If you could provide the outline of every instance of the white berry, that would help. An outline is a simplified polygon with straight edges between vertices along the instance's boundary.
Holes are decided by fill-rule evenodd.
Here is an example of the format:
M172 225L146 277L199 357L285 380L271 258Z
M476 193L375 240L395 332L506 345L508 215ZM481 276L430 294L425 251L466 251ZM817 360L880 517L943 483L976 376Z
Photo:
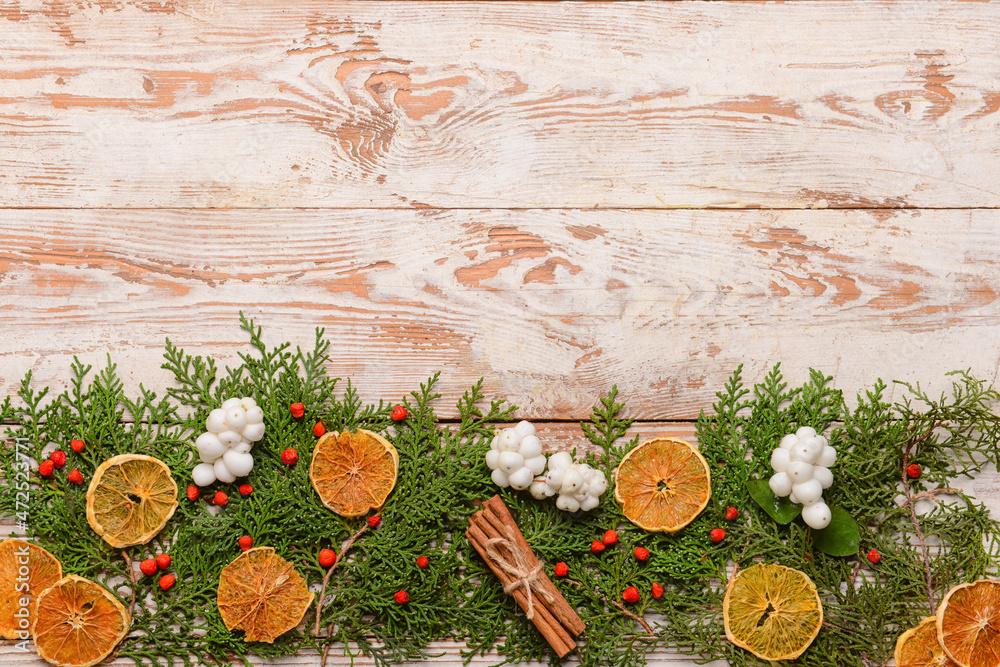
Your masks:
M240 432L243 438L252 442L256 442L262 439L265 431L265 426L261 423L256 424L247 424Z
M589 511L597 507L599 503L599 497L595 495L588 495L584 500L580 502L580 510L585 511Z
M228 429L239 432L247 425L247 418L246 411L238 405L235 407L230 409L225 412L225 422Z
M262 424L264 415L263 409L258 406L253 406L246 410L247 425Z
M554 495L544 481L533 481L529 487L530 494L537 500L543 500L552 495Z
M813 480L819 482L822 488L826 489L831 487L834 480L832 472L828 468L818 465L813 467Z
M498 468L492 471L491 478L494 483L502 488L509 486L509 482L507 477L503 471Z
M829 507L821 501L805 506L802 511L802 517L806 524L814 529L822 529L827 527L830 523L832 518L832 514Z
M248 453L241 453L234 450L229 450L223 455L222 460L229 472L237 477L243 477L250 473L254 465L254 458Z
M556 503L556 507L564 511L573 512L578 511L581 507L580 503L576 499L569 495L560 495Z
M800 439L809 437L813 437L817 435L817 433L814 428L807 426L803 426L798 429L794 434Z
M792 492L793 483L790 477L784 472L778 472L770 478L769 485L774 494L780 497L786 497Z
M236 477L226 466L223 458L218 458L213 465L215 475L218 481L225 483L231 483L235 481Z
M816 464L828 468L832 467L836 463L837 455L836 449L828 445L824 447L822 452L817 459Z
M197 486L206 486L216 482L216 477L213 464L207 463L201 463L196 465L192 471L192 479Z
M529 488L533 481L534 476L531 471L531 470L526 467L520 467L508 476L508 480L511 487L516 490L523 490Z
M216 435L210 432L202 433L196 440L195 444L200 456L201 461L205 463L212 463L227 450L227 446L222 443Z
M549 471L545 478L545 482L554 490L560 489L566 472L566 468L553 468L551 457L549 458Z
M564 475L562 484L560 488L561 493L572 493L578 490L584 483L583 477L577 469L571 467Z
M256 401L251 397L244 397L240 399L239 404L244 410L248 412L252 409L257 407Z
M521 438L513 429L506 429L499 435L498 448L501 451L517 451Z
M794 483L800 483L812 479L813 464L800 461L791 461L788 465L786 472L793 482Z
M515 451L501 451L498 457L498 469L503 471L508 476L524 466L524 457L519 453Z
M514 431L518 433L522 437L531 435L535 435L536 431L534 426L530 422L526 421L521 421L514 427Z
M499 452L493 449L487 451L485 458L488 468L495 471L498 467L498 462Z
M789 450L780 448L773 449L770 462L772 469L776 472L786 472L789 461Z
M545 456L539 455L532 458L527 458L523 464L530 470L533 475L539 475L544 471L546 464Z
M788 450L790 448L798 442L798 436L794 434L788 434L783 437L779 444L779 448Z
M227 429L225 422L225 410L218 408L211 411L206 421L206 429L211 432L215 433L219 433Z
M823 488L818 480L814 479L802 483L794 484L792 492L794 493L798 502L807 505L817 502L822 498L822 494Z
M249 453L253 447L253 443L250 441L242 438L241 442L231 447L229 451L235 451L239 453Z
M573 463L571 455L567 452L562 451L554 454L549 457L549 469L551 470L559 468L567 468Z
M232 408L240 406L241 399L234 397L235 398L230 398L223 402L222 407L224 411L228 410Z
M526 459L531 459L539 456L542 452L542 446L538 437L532 434L529 434L522 437L518 451Z
M217 436L220 442L228 448L234 446L240 442L242 438L241 434L239 432L231 430L225 430L218 434Z

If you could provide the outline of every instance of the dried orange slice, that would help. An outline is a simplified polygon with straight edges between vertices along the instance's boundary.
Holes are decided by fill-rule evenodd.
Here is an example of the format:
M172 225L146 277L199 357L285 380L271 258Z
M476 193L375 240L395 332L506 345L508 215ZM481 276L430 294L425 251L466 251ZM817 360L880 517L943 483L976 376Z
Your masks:
M960 584L951 589L939 607L936 619L937 632L946 655L962 667L1000 667L1000 581L980 580L973 583Z
M897 667L957 667L956 663L947 658L939 641L936 621L936 617L928 617L915 627L906 631L898 638L894 654Z
M146 543L160 532L177 508L177 487L166 464L153 457L135 454L126 454L113 457L100 465L94 473L86 495L86 511L89 524L110 545L117 548Z
M295 570L292 564L274 552L270 546L249 549L223 568L220 579L217 602L220 613L227 628L245 631L245 641L258 641L271 643L280 635L293 628L300 622L315 596L309 592L305 581Z
M23 540L12 538L0 542L0 591L7 592L0 597L0 635L7 639L27 639L35 614L36 599L39 594L62 577L61 564L53 555L43 548ZM25 599L29 602L26 607L21 604Z
M674 533L686 526L706 507L711 494L710 469L699 451L689 443L679 438L662 437L649 440L636 447L624 457L616 472L615 498L619 501L626 517L635 524L648 531Z
M791 660L800 656L814 640L821 628L823 617L822 605L815 586L808 576L797 570L779 565L758 563L740 571L728 584L723 603L726 636L729 640L764 660L773 661Z
M395 447L382 436L360 428L357 433L343 432L328 432L318 441L313 454L310 469L310 480L325 506L345 518L361 516L383 504L395 485L397 477L399 457Z
M128 632L132 620L124 606L105 588L89 580L73 575L61 579L40 594L37 599L37 614L32 630L38 655L54 665L69 667L89 667L101 661L109 655Z

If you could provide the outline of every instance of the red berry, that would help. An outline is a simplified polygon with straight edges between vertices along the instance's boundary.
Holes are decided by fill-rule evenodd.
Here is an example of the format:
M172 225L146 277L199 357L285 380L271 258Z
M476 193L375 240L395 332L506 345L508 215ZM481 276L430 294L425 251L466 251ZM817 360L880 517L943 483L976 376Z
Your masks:
M160 570L165 570L169 568L171 561L171 557L167 554L161 553L155 557L155 561L157 565Z
M603 536L602 541L604 545L608 546L612 546L618 542L618 536L616 530L607 530Z
M157 572L157 564L154 558L149 558L144 560L140 564L140 569L146 576L151 576Z
M293 417L297 419L303 417L305 410L305 406L301 403L294 403L290 405L290 412Z
M652 587L652 594L655 599L660 599L664 593L663 587L658 583L653 582Z
M906 472L908 476L912 479L916 479L920 477L922 472L921 467L917 464L910 464L907 468Z
M79 470L74 468L70 472L67 476L67 480L72 483L79 485L83 483L83 477Z
M295 465L298 460L298 455L295 449L290 448L284 450L281 454L281 460L284 464L289 465Z
M429 558L422 556L418 557L416 562L419 568L426 569L429 565Z
M560 562L556 564L554 571L555 575L560 577L564 577L568 575L568 565L564 562Z
M369 527L374 529L379 527L381 525L382 521L380 516L370 516L367 520Z
M331 567L336 561L336 555L334 551L330 549L323 549L319 552L318 559L320 566L327 568Z
M635 603L640 600L640 596L639 592L636 587L627 587L623 592L622 597L625 602L631 603Z
M405 420L408 414L406 408L402 405L397 405L392 408L390 415L393 421L398 422Z
M878 564L881 560L881 554L875 549L871 549L867 555L868 561L873 564Z
M726 520L731 521L735 520L739 515L739 511L734 507L729 507L726 512L725 516Z
M400 590L394 594L394 598L397 604L401 604L400 605L408 603L410 601L410 597L408 593L404 590Z
M71 449L75 452L79 453L83 451L85 447L85 444L83 440L75 439L70 442Z
M244 483L238 487L240 494L244 496L248 496L252 494L254 490L252 485L248 483Z
M39 464L38 468L38 472L41 476L45 477L49 477L53 474L54 468L54 463L50 460L44 460Z
M242 551L247 551L252 547L253 543L253 538L247 535L243 535L238 540L238 545Z
M197 486L189 485L186 490L186 495L189 500L193 502L200 498L200 491Z
M159 579L158 583L161 589L165 591L169 589L174 585L176 581L176 577L172 574L168 574L163 576Z
M604 551L606 547L602 541L598 540L594 540L591 545L591 551L596 554Z
M648 559L650 554L649 550L643 547L635 547L634 554L637 559L644 562Z
M54 450L50 455L50 459L53 463L56 468L61 468L66 464L67 456L65 452L61 450Z
M326 428L323 422L317 422L313 428L313 433L316 437L320 437L326 433Z
M217 491L213 498L213 504L220 506L224 506L228 504L228 498L227 494L222 491Z
M724 529L716 528L710 531L710 537L713 542L720 542L725 538L726 534Z

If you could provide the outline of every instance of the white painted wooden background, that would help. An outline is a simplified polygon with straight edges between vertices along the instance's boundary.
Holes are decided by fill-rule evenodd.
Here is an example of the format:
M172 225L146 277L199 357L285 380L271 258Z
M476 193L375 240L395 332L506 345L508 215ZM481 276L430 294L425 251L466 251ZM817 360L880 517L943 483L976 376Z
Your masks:
M442 416L472 381L485 376L487 394L511 399L562 448L581 442L575 421L615 382L643 434L692 433L692 421L739 362L752 382L779 360L791 382L804 381L811 365L836 376L837 385L852 395L881 378L920 381L935 391L947 388L946 371L966 368L995 383L1000 365L1000 212L1000 4L942 2L755 2L473 3L163 0L4 0L0 6L0 392L9 395L29 368L39 384L65 387L73 354L100 367L109 351L130 387L164 389L169 378L159 367L165 336L190 351L233 363L247 341L236 322L240 309L264 326L267 338L309 344L318 325L333 342L330 372L351 378L366 399L400 397L436 370L442 370ZM993 473L968 485L997 507ZM38 663L0 646L0 665ZM445 643L440 664L456 663L458 647ZM689 666L685 658L660 653L657 663ZM316 664L314 655L274 664Z

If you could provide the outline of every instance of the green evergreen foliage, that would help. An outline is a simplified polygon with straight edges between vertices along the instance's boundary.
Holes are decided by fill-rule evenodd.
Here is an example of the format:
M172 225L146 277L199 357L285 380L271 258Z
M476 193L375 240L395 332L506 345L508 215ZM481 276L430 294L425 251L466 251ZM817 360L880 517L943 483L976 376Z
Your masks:
M379 665L425 658L434 639L464 642L466 658L497 648L503 663L560 662L463 536L469 515L496 491L483 458L499 422L510 421L515 406L484 398L481 380L460 398L456 423L442 424L435 414L437 374L402 400L409 417L395 424L388 414L394 402L365 405L351 384L326 375L328 343L319 329L312 349L266 345L261 329L243 318L250 344L238 367L219 369L211 358L191 356L167 340L164 365L175 381L163 398L140 387L138 397L127 396L111 360L98 372L76 361L70 389L57 396L34 386L28 372L16 395L0 404L9 437L22 439L0 450L0 472L9 483L0 486L0 513L22 521L31 539L58 556L66 572L98 580L134 610L133 628L117 654L151 665L251 662L311 647L321 652L372 656ZM896 387L905 397L891 402L881 381L849 407L829 377L814 371L804 387L790 388L776 366L759 385L746 386L738 368L696 425L699 444L713 474L713 497L704 512L676 536L647 532L626 521L614 499L613 470L640 439L630 436L631 420L623 418L617 387L600 399L582 428L592 447L575 455L603 471L612 483L595 512L568 514L525 493L499 492L550 576L587 624L577 656L583 666L643 666L651 651L667 646L704 660L725 659L739 667L763 667L761 661L727 641L723 630L722 599L732 569L761 559L805 571L823 596L826 622L815 643L795 664L805 667L886 665L898 634L929 614L952 584L996 575L1000 557L997 523L974 497L953 488L986 465L998 465L1000 422L990 409L1000 394L966 373L955 374L952 393L931 398L915 384ZM748 497L746 482L770 476L769 454L781 437L804 424L825 432L840 454L827 502L845 508L861 526L860 554L831 557L813 548L811 531L799 519L778 526ZM318 594L302 625L271 644L249 643L224 627L215 603L220 570L240 553L236 540L246 534L290 560ZM127 451L148 454L166 461L182 491L179 508L163 532L147 545L113 550L90 529L84 513L86 486L100 462ZM370 529L365 518L343 519L324 508L307 478L318 420L331 430L364 428L384 434L399 450L398 486L380 511L382 526ZM226 508L184 498L197 457L193 443L210 411L232 396L252 396L265 411L266 435L254 448L253 495L242 497L231 484L202 488L203 497L223 488L230 496ZM177 584L166 593L137 571L138 561L161 552L170 553ZM37 476L37 463L53 443L69 453L68 465L47 480ZM589 546L613 527L620 543L594 555ZM330 575L316 560L322 548L335 549L339 561ZM621 593L631 585L642 593L638 604L624 605ZM298 450L299 464L287 467L279 457L286 447ZM71 468L80 469L86 482L78 488L65 479ZM555 578L551 569L559 560L569 564L569 577ZM293 418L288 407L299 401L307 407L305 417ZM708 531L724 526L727 539L713 544ZM919 480L905 478L910 462L923 467ZM410 604L398 605L392 595L401 589L410 593ZM652 553L646 564L632 556L639 545ZM874 567L863 556L874 547L883 561ZM88 443L79 455L68 448L73 437ZM724 519L730 505L741 511L735 522ZM658 601L650 593L655 582L666 590ZM429 557L428 569L416 566L418 556Z

